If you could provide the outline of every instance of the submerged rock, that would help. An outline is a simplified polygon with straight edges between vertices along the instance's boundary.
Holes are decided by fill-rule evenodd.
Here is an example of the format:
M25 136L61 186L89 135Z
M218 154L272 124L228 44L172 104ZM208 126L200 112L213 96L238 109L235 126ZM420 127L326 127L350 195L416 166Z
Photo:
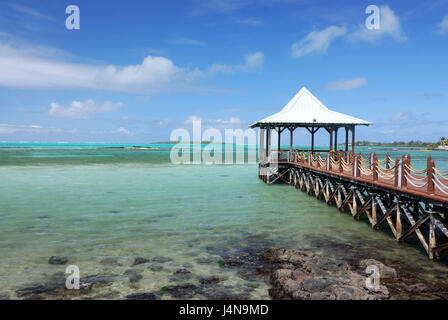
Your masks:
M219 259L211 257L208 257L206 258L203 257L201 258L196 259L196 261L199 265L200 264L204 265L217 263L217 262Z
M20 289L16 291L17 297L30 300L55 299L70 299L81 296L84 296L90 293L94 287L100 287L109 286L115 280L116 276L108 275L93 275L80 279L80 289L67 289L66 286L65 281L52 281L48 283L28 286ZM59 276L57 274L55 278Z
M117 258L108 257L103 259L99 262L104 265L118 266L122 266L122 265L118 260Z
M236 293L226 289L211 289L207 288L209 289L204 289L201 293L204 297L210 300L248 300L250 299L250 295L246 293Z
M180 269L176 270L173 274L173 278L172 276L171 281L186 280L191 278L191 272L188 270L184 268L182 269Z
M57 256L51 256L48 262L49 264L54 265L64 265L68 262L68 258L67 257Z
M149 266L148 269L154 272L157 272L163 270L163 267L161 266Z
M49 215L40 215L42 216L37 216L37 219L48 219L52 217Z
M182 274L190 274L192 273L188 270L184 268L183 269L179 269L174 272L175 275Z
M202 286L205 286L214 285L220 282L221 280L220 278L213 276L212 277L200 278L199 281Z
M153 300L157 299L157 297L154 293L148 292L144 293L134 293L129 295L125 297L128 300Z
M132 274L134 275L130 275L129 278L128 276L129 282L134 283L139 281L144 278L143 277L141 274Z
M138 265L150 262L151 261L147 259L142 257L139 257L135 258L135 259L132 265L133 266Z
M101 287L109 286L118 278L114 275L92 275L94 276L89 276L85 278L80 279L80 284L82 285L92 287L90 286Z
M129 269L124 272L124 275L128 276L128 278L129 282L134 283L140 281L143 277L142 275L143 271L141 270L131 269Z
M66 289L65 285L46 284L44 285L38 285L19 289L16 293L18 297L29 300L57 299L70 299L76 296L83 295L91 291L91 285L81 285L79 290L70 290Z
M193 284L184 284L180 285L162 287L158 293L162 295L167 294L173 297L173 298L182 299L187 299L192 298L196 295L201 293L202 292L201 288Z
M111 291L113 292L108 292L96 295L92 297L92 299L97 300L109 300L111 299L116 300L120 298L120 292L116 291Z
M151 257L150 262L161 263L166 263L172 261L172 259L168 257L158 256L152 258Z

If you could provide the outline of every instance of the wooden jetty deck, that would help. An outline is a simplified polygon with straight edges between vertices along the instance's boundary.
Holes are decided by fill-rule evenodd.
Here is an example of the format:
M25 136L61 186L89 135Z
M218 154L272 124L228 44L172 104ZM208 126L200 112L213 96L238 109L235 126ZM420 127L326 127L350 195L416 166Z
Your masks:
M276 151L271 153L271 157L263 157L259 167L259 177L268 184L283 182L294 186L324 201L330 205L336 205L340 211L348 211L357 221L365 214L373 229L379 229L384 225L388 226L397 240L402 242L412 235L416 236L431 259L438 258L441 252L448 247L448 181L447 172L442 172L436 169L434 161L428 157L426 170L418 170L412 167L410 155L405 155L401 158L392 160L388 154L386 159L380 160L374 152L368 158L364 158L361 153L357 154L350 152L330 152L323 155L319 153L305 152Z

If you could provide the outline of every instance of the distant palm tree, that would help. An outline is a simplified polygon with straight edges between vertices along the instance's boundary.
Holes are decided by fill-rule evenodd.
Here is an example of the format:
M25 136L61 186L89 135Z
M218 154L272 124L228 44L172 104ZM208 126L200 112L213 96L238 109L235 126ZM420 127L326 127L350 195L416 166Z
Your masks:
M440 142L439 141L440 145L445 146L447 146L448 144L448 139L445 137L441 137Z

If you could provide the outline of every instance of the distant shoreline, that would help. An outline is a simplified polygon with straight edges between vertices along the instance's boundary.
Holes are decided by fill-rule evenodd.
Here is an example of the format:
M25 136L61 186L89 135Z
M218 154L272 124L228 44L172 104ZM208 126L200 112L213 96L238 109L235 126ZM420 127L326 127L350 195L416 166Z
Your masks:
M150 151L170 151L173 147L161 147L143 146L135 145L133 146L107 146L76 147L71 148L63 147L51 148L53 147L44 147L22 146L0 146L0 150L31 150L35 149L46 150L59 150L63 149L72 150L126 150L131 151L135 150ZM388 145L357 145L356 148L371 149L388 151L393 150L403 150L426 151L448 151L448 147L446 146L431 147L415 146L404 146ZM299 148L308 148L305 146L294 146L294 149ZM203 145L208 145L211 143L203 143ZM188 149L188 147L183 147L184 150ZM317 149L314 151L319 152L319 150ZM258 146L250 146L256 148ZM340 145L341 148L345 146ZM163 144L161 143L155 143L158 144ZM224 144L227 145L232 145L230 144ZM184 144L188 145L187 143ZM239 147L238 145L235 146Z

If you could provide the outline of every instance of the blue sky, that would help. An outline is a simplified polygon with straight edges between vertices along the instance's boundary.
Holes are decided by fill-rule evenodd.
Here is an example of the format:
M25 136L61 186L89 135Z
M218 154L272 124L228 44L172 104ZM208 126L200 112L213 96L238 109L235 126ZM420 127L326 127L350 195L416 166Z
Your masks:
M448 78L448 1L402 1L376 2L368 1L248 0L118 1L0 1L0 141L141 142L168 141L172 129L187 127L192 116L201 118L205 127L228 128L246 128L250 124L280 110L304 85L331 109L374 122L374 126L357 130L357 138L378 141L413 140L433 141L448 134ZM381 10L381 29L369 31L365 26L366 6L375 3ZM73 4L80 8L80 30L66 30L66 7ZM306 144L310 137L297 131L296 142ZM316 143L327 142L328 136L321 132Z

